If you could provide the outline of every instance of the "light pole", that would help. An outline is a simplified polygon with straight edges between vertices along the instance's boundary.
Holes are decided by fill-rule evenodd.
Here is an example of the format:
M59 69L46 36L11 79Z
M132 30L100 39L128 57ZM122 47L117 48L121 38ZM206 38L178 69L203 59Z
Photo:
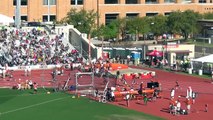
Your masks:
M46 1L48 2L48 22L50 22L50 0Z
M204 47L205 43L206 35L206 28L204 26L204 36L202 49L203 56L205 56L205 54L206 48Z
M103 38L101 36L102 44L102 59L104 57L103 52Z
M21 28L20 27L21 22L20 24L21 21L21 0L16 0L16 4L15 17L15 24L17 28Z
M88 55L89 63L91 63L91 35L89 31L88 36L89 45L88 50L89 48L88 53L89 51Z
M96 15L97 19L97 29L99 29L99 0L97 0L97 17Z
M165 63L165 54L164 56L165 51L164 50L164 46L162 44L162 50L163 54L162 57L163 55L163 60L162 64L164 67Z

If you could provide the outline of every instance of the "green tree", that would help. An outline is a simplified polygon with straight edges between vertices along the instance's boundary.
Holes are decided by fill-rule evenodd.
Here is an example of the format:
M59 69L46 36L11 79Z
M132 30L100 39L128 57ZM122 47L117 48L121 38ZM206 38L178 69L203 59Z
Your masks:
M153 32L156 37L156 41L158 38L158 36L163 34L167 32L168 31L167 28L168 28L166 22L167 24L167 17L162 15L159 15L155 16L151 18L150 19L150 24L151 32Z
M189 35L193 33L194 32L198 31L197 22L197 20L201 18L201 15L197 12L195 12L191 10L187 10L183 12L179 11L172 12L168 18L168 26L171 32L173 33L177 33L183 36L185 40L187 40Z
M119 32L119 31L115 23L113 22L111 22L111 23L107 25L102 28L103 30L102 35L104 39L111 39L116 38Z
M128 19L127 22L127 29L130 34L134 34L136 35L135 39L136 37L136 41L139 40L139 35L142 34L144 35L145 34L149 32L150 30L149 24L147 18L148 17L141 17L143 18L137 17L133 17L135 18Z
M182 12L180 11L175 11L171 13L168 17L167 25L168 27L168 31L173 34L174 33L179 33L177 34L181 33L181 29L182 23L180 22L182 18Z
M97 37L100 38L98 39L103 38L104 31L105 27L102 23L100 26L92 31L92 35L90 36L95 37Z
M211 12L207 12L209 13L204 13L203 16L204 19L213 19L213 13Z
M118 29L114 31L118 32L117 33L117 38L118 40L121 35L121 40L123 40L125 38L126 34L126 18L119 18L117 19L112 21L111 24L112 24Z
M68 15L64 18L63 18L61 22L64 23L72 24L77 29L82 33L87 33L88 35L91 34L92 30L96 28L96 23L97 13L92 10L87 11L83 9L82 8L79 12L77 9L72 9L66 14Z

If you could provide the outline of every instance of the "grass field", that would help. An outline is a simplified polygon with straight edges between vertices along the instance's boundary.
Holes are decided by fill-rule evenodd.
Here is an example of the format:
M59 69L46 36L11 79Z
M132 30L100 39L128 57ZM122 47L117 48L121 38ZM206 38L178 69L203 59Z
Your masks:
M61 92L53 92L50 94L45 94L48 92L44 89L39 89L38 94L33 94L33 90L25 90L21 91L9 89L0 89L0 120L64 120L68 119L75 120L161 120L162 118L155 117L153 116L147 115L143 113L118 107L113 105L100 103L88 99L84 97L76 98L72 98L73 95Z

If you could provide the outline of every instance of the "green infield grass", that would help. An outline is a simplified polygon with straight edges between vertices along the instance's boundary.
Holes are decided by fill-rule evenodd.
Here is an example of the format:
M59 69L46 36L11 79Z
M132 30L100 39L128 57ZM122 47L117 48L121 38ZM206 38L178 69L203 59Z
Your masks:
M21 90L23 91L8 89L0 89L0 120L161 120L162 118L157 117L149 115L139 112L108 104L105 104L94 101L84 97L77 98L73 98L73 95L61 92L52 92L48 95L46 89L39 89L35 95L32 90Z

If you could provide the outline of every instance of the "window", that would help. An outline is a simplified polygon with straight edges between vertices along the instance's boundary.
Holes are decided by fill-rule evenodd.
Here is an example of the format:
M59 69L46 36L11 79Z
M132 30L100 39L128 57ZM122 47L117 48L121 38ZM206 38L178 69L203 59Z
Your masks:
M117 19L117 18L119 14L105 14L105 24L107 25L114 20Z
M148 4L157 4L158 2L157 1L159 0L145 0L145 3Z
M199 3L206 3L206 0L199 0Z
M168 16L172 13L170 12L165 12L164 15L166 16Z
M176 0L164 0L164 3L175 3Z
M105 4L118 4L118 0L105 0Z
M23 6L27 6L28 5L27 1L29 0L20 0L21 2L22 7ZM18 0L13 0L13 5L16 6L16 1Z
M182 0L182 3L192 3L192 0Z
M48 5L48 1L49 1L49 4L52 5L56 5L56 0L47 0L43 0L43 5Z
M83 0L71 0L71 5L83 5Z
M126 0L126 2L125 0L126 4L138 4L138 0Z
M83 0L78 0L77 3L79 5L83 5Z
M71 5L75 5L75 0L71 0Z
M21 21L28 21L28 17L26 16L21 16Z
M48 15L43 15L43 20L42 18L43 22L48 22ZM56 19L56 15L50 15L50 21L55 21Z
M146 13L146 16L151 16L149 17L154 16L158 15L158 13Z
M133 18L138 16L140 14L136 13L127 13L126 16L128 18Z
M21 17L21 21L28 21L28 16L24 15L22 16ZM15 16L13 16L14 21L15 20Z

